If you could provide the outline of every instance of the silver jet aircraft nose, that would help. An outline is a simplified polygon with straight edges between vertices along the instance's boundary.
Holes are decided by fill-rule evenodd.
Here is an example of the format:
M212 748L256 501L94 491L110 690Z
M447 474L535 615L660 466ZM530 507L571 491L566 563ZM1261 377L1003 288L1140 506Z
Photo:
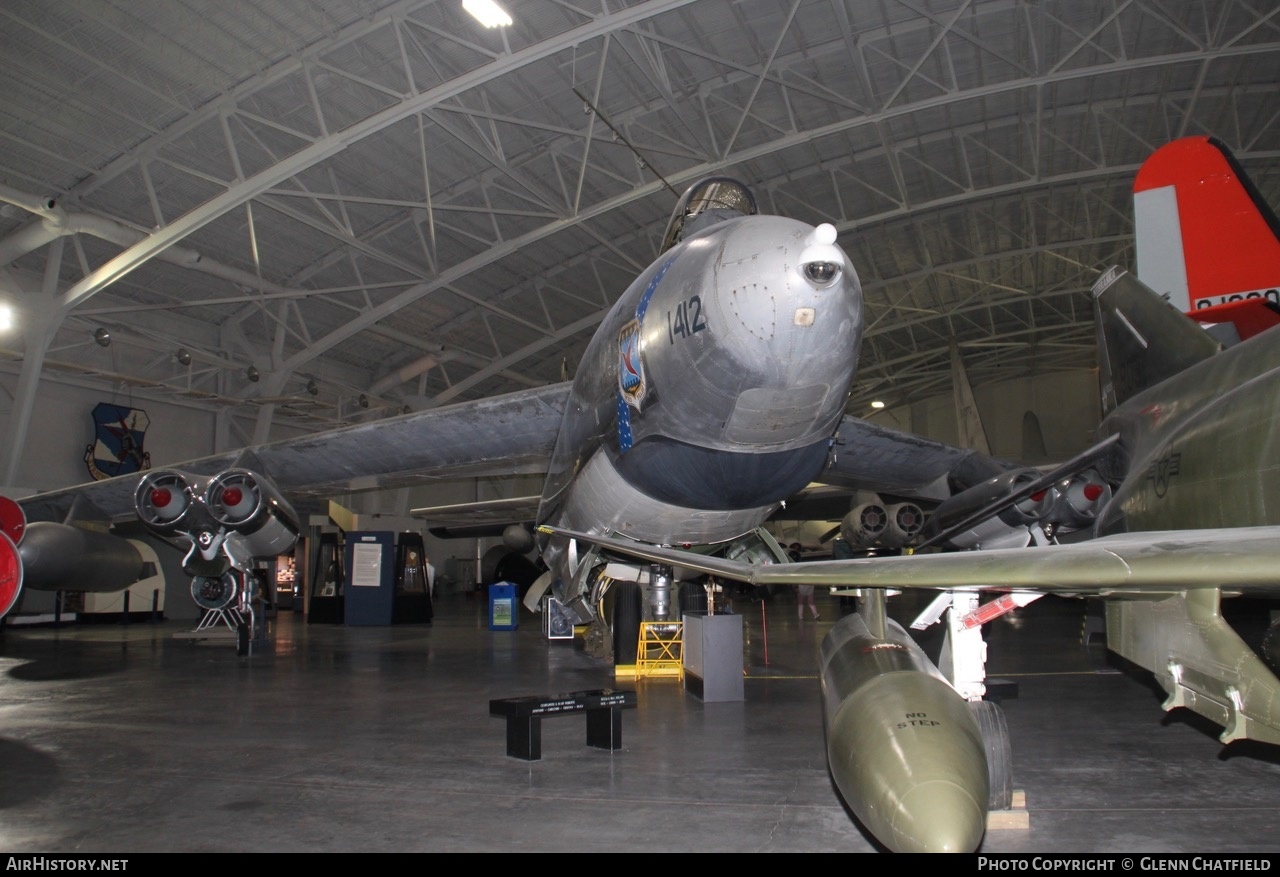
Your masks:
M861 337L861 289L855 270L835 242L836 229L828 223L815 227L780 217L751 217L691 238L679 252L667 279L687 281L661 284L644 322L645 355L655 390L675 395L681 411L669 410L658 428L669 438L726 451L792 450L830 436L840 416L856 364Z
M713 543L736 537L756 527L778 503L805 487L825 465L855 371L862 330L860 285L854 268L836 242L836 228L776 216L738 215L697 226L638 276L614 307L591 344L575 378L570 407L554 453L540 518L573 529L605 529L645 541Z

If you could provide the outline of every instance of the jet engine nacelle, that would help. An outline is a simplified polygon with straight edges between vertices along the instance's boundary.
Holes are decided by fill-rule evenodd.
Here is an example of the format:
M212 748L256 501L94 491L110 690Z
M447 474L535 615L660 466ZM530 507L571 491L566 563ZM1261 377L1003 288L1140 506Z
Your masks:
M900 548L912 542L920 533L925 519L923 511L914 503L906 502L886 505L876 497L857 505L842 519L840 527L841 535L850 546L857 550L879 545L892 548ZM875 495L863 493L863 497Z
M22 540L27 524L25 514L19 505L8 497L0 496L0 618L4 617L16 603L22 591L24 575L23 565L17 547Z
M1069 530L1092 526L1103 509L1111 500L1112 488L1095 470L1086 470L1056 485L1056 501L1049 515L1050 520Z
M215 522L238 535L248 553L255 557L269 557L278 555L292 548L298 537L299 525L296 513L267 479L247 469L229 469L211 480L205 493L204 502Z
M17 548L23 571L23 583L34 590L68 590L106 592L122 590L148 575L141 553L128 540L111 534L55 522L33 522L27 526L25 535Z
M511 524L504 528L502 535L503 543L510 551L525 555L534 549L535 543L532 532L525 526L520 524Z
M23 587L24 570L17 548L7 534L0 532L0 619L17 603Z
M136 513L141 521L151 530L161 536L169 536L190 531L204 490L204 478L175 470L158 470L144 475L140 480L134 496Z
M888 523L884 533L880 539L880 544L892 548L900 548L911 543L921 532L924 522L924 513L915 503L905 502L887 506Z
M175 470L165 470L149 473L141 479L135 493L135 508L140 519L153 532L166 537L181 535L193 541L193 551L183 563L189 573L215 576L220 574L225 563L216 560L225 551L236 566L244 566L251 557L271 557L289 550L295 543L300 530L296 513L268 479L248 469L232 468L209 479Z
M1030 542L1030 528L1045 520L1053 510L1056 502L1056 490L1049 488L1037 492L1003 508L986 519L977 522L949 539L949 544L961 549L1023 547ZM931 538L958 525L971 515L1039 479L1042 473L1030 468L1009 471L973 486L941 503L930 518L924 532L925 538Z
M889 514L884 505L878 501L862 503L851 510L841 521L840 530L845 541L853 548L867 548L877 543L887 530L889 523Z

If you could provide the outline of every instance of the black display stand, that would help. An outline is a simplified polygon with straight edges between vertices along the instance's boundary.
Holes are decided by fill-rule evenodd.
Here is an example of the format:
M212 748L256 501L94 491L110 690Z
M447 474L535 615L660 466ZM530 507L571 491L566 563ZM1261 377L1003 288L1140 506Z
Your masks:
M341 624L344 619L345 576L340 534L334 533L321 533L315 541L310 566L312 577L308 587L309 603L307 617L307 623Z
M744 701L744 681L743 616L729 614L709 615L702 612L686 612L683 616L684 649L683 654L685 690L706 702Z
M541 719L550 717L582 712L586 713L586 746L613 751L621 749L622 709L637 707L637 696L635 690L596 689L545 696L518 697L490 700L490 716L506 718L506 755L531 762L541 758Z
M392 623L431 623L433 619L433 607L426 567L424 544L421 534L410 532L398 533L395 549L395 592L392 619Z

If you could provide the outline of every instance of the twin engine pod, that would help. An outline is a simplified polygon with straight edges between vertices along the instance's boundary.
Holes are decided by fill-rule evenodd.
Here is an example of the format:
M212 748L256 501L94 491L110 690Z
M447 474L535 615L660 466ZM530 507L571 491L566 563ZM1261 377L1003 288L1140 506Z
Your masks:
M1038 527L1066 532L1092 526L1112 497L1112 488L1095 470L1087 469L1032 493L951 535L946 541L954 547L965 549L993 549L1025 547L1032 541L1031 528ZM997 505L1003 498L1030 487L1041 479L1041 473L1033 468L1009 471L973 486L944 501L931 516L923 534L929 540L957 527L981 509Z
M135 507L140 520L151 530L161 536L185 535L202 554L215 550L226 536L227 549L248 557L270 557L289 550L295 543L300 530L296 513L268 479L248 469L232 468L210 478L172 470L153 471L142 478L135 492ZM209 572L204 566L199 572Z
M911 543L919 534L924 524L924 513L915 503L907 502L883 504L878 497L854 507L841 521L841 535L853 548L869 548L876 545L892 548L900 548Z

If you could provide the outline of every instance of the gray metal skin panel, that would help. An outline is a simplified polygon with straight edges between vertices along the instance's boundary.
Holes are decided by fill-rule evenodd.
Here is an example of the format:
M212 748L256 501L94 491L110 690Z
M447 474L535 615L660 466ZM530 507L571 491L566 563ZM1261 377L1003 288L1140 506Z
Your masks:
M1128 533L1131 537L1155 530L1191 531L1203 527L1233 534L1241 556L1229 560L1233 567L1261 564L1274 550L1271 545L1245 547L1242 535L1280 524L1280 422L1276 417L1280 396L1280 327L1213 354L1200 329L1169 308L1161 311L1158 297L1129 274L1102 279L1095 290L1103 348L1104 386L1114 387L1115 410L1104 420L1102 432L1120 435L1122 482L1097 522L1097 534ZM1261 582L1238 582L1222 566L1203 570L1198 584L1161 599L1153 592L1107 603L1108 648L1152 672L1168 696L1165 709L1185 707L1223 726L1222 743L1247 738L1280 744L1280 681L1222 618L1219 600L1239 591L1273 594L1280 590L1280 574L1274 559ZM1122 394L1127 385L1107 369L1124 359L1136 363L1134 371L1150 388L1137 387L1128 399ZM1179 368L1188 356L1197 360Z
M1207 358L1203 358L1120 403L1101 425L1101 436L1119 434L1123 480L1109 505L1100 513L1095 534L1190 528L1250 527L1280 524L1280 381L1280 329L1273 329ZM1108 316L1144 293L1149 303L1155 296L1130 275L1123 274L1099 295L1100 325L1111 330L1104 339L1105 349L1115 350L1129 333ZM1205 332L1168 307L1176 330L1190 330L1194 340L1205 342ZM1152 338L1153 349L1183 345L1181 336ZM1146 330L1146 324L1131 316L1130 321Z
M1216 356L1223 348L1209 334L1130 274L1112 269L1095 284L1095 316L1100 364L1100 387L1104 413L1109 414L1137 394Z
M934 500L943 500L953 493L951 481L963 488L979 483L996 474L1015 468L1015 464L998 460L977 451L956 447L846 415L841 421L828 465L815 479L824 484Z
M421 482L424 478L514 473L519 466L544 467L554 444L568 391L568 383L555 385L459 404L259 446L248 451L220 454L168 466L196 475L211 476L241 462L265 475L288 497L327 496L345 492L388 488ZM113 521L130 520L134 515L134 492L141 476L136 474L44 493L19 501L29 520L63 521L77 496L84 496Z
M738 536L761 523L780 500L804 487L820 471L840 419L856 364L862 329L860 283L845 254L835 249L843 269L837 282L819 289L799 273L800 256L814 233L813 226L780 217L750 216L725 221L691 237L663 255L634 281L609 314L589 347L575 379L549 473L538 521L602 532L624 531L633 538L656 542L719 542ZM639 406L624 402L619 376L628 325L642 338ZM564 546L543 538L543 557L553 566ZM636 504L646 507L646 514L631 513ZM630 464L630 457L643 457L643 465Z

